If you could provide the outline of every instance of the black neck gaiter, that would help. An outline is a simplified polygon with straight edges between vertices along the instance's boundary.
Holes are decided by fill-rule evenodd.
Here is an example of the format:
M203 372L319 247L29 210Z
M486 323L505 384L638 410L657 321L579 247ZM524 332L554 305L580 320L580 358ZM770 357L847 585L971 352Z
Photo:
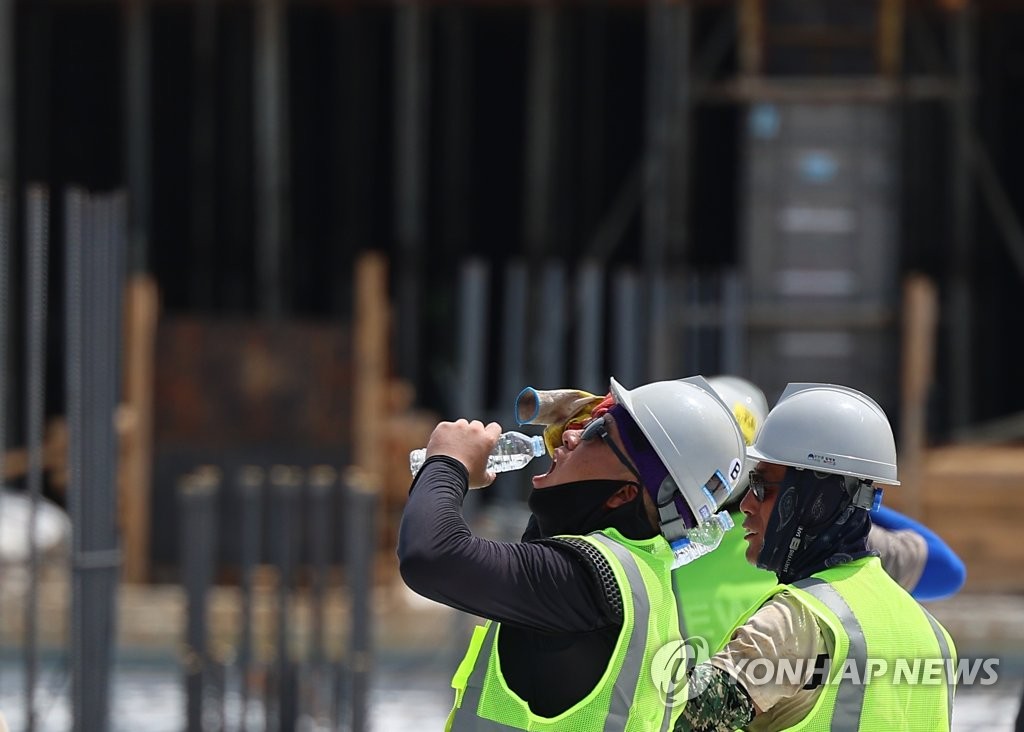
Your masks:
M629 481L616 480L585 480L539 489L532 490L527 504L534 514L523 540L545 538L558 535L584 535L601 529L614 528L628 538L638 540L650 538L656 534L647 516L642 499L642 488L638 490L636 499L610 510L603 504Z
M775 573L781 583L787 584L807 577L816 572L869 555L865 542L871 523L867 511L852 505L852 499L845 476L788 468L781 485L778 497L765 531L764 544L757 560L757 566Z

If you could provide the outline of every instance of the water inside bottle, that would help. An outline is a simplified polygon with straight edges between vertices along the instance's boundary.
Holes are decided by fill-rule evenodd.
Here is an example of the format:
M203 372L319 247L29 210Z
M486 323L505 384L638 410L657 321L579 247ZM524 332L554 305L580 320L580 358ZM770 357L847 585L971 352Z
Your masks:
M507 455L492 455L488 458L487 469L496 473L512 471L522 469L533 459L533 455L515 454Z

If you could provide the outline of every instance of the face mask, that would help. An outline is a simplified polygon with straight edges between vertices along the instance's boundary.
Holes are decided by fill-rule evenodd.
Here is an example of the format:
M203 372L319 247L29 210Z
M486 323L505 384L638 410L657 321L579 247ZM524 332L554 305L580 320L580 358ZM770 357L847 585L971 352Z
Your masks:
M650 538L655 532L646 515L640 488L635 499L611 510L604 505L607 500L625 485L634 484L627 481L615 480L583 480L531 491L528 504L535 517L540 536L544 538L559 535L582 535L606 528L615 528L626 537L634 539Z
M870 525L866 511L854 506L844 476L830 474L818 474L813 471L787 468L777 500L765 530L764 544L757 560L757 567L774 572L784 584L807 576L829 564L833 557L853 557L865 551L865 538Z

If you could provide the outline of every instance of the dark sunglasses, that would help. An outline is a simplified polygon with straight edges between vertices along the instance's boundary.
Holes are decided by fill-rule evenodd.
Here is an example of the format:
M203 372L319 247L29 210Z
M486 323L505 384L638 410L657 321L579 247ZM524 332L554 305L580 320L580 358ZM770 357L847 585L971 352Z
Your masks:
M782 482L773 482L767 481L759 474L755 471L751 470L748 476L749 490L758 502L763 502L765 498L766 489L771 486L780 486Z
M611 449L621 464L627 468L638 480L642 484L643 482L639 474L623 453L611 438L606 421L607 415L603 415L590 421L583 430L580 436L581 440L588 441L599 438Z

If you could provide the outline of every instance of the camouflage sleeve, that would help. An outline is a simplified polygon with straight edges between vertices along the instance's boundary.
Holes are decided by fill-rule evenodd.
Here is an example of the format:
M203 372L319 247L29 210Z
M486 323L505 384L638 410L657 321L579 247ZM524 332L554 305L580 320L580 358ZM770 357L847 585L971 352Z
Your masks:
M745 727L755 716L754 705L744 689L727 673L706 663L702 663L695 666L690 676L690 697L673 732L728 732Z

